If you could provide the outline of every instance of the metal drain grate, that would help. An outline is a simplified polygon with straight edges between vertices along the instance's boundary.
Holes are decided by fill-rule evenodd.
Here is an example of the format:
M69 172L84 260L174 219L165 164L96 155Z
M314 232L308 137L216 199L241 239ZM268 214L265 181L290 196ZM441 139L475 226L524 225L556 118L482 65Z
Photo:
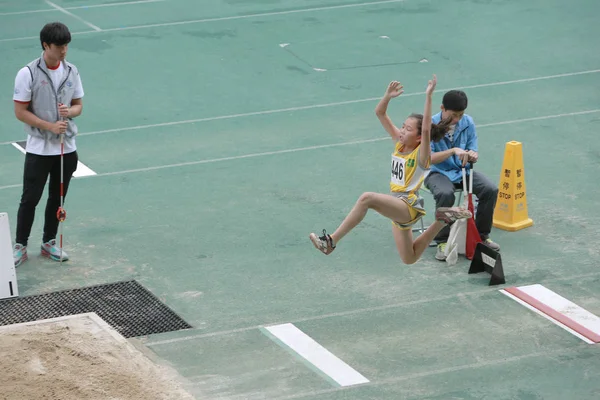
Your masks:
M132 280L44 294L0 300L0 325L7 325L89 312L94 312L126 338L191 328L192 327L135 280Z

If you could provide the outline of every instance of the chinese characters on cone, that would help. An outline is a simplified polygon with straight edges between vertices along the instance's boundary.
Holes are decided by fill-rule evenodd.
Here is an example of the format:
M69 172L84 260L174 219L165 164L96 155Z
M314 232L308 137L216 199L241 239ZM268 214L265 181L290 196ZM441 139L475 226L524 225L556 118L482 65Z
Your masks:
M527 201L524 169L522 147L522 143L515 141L511 141L506 143L504 158L500 178L498 197L494 211L493 222L494 227L508 231L516 231L529 227L533 225L533 220L528 217Z

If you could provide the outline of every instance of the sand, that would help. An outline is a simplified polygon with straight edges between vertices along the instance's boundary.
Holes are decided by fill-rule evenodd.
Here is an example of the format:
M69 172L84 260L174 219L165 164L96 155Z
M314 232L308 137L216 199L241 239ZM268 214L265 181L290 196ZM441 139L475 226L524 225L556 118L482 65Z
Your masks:
M0 399L11 400L43 399L112 400L193 400L194 398L182 389L180 379L170 367L157 364L92 313L72 318L59 318L40 323L19 324L0 327Z

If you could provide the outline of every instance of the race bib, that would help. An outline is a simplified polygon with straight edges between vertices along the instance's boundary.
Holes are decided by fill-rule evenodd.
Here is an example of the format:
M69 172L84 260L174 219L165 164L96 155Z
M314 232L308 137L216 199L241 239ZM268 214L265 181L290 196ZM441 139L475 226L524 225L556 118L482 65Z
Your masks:
M392 156L391 169L391 180L392 184L401 186L405 186L405 159L394 156Z

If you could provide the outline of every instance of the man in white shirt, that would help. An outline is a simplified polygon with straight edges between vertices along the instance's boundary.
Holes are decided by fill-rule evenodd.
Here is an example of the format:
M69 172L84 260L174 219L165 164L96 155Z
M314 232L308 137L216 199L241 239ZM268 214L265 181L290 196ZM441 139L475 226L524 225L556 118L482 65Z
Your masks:
M35 211L43 193L46 182L49 176L49 194L45 210L45 219L41 249L42 255L56 261L61 260L61 251L55 242L59 224L57 213L60 206L61 134L64 140L63 201L66 196L71 178L77 167L78 159L75 137L77 133L77 127L73 119L81 114L84 92L77 67L65 60L71 36L68 28L62 22L47 23L40 32L40 40L43 51L41 56L20 69L15 79L14 99L14 110L16 118L24 123L27 139L23 179L23 189L18 211L15 244L13 249L14 261L16 267L27 259L27 245L34 219ZM68 260L68 255L62 250L62 260Z

